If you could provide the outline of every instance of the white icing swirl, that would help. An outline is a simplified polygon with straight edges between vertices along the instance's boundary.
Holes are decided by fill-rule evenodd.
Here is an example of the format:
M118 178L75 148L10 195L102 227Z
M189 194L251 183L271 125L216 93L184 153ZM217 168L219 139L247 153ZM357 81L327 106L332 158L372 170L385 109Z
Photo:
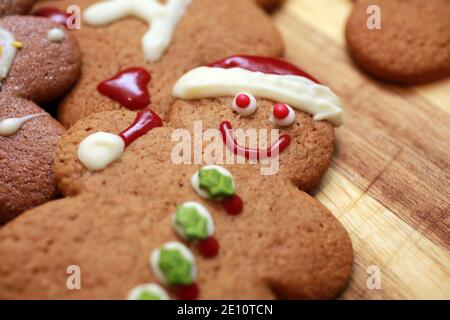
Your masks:
M96 26L103 26L128 16L135 16L145 21L150 25L149 29L142 39L142 44L145 58L150 61L158 61L171 42L173 32L179 21L184 15L188 6L192 0L168 0L166 4L162 4L157 0L107 0L89 6L84 12L83 18L86 23Z
M173 95L178 98L185 99L194 99L227 96L234 96L243 91L249 92L255 96L289 104L294 108L308 113L313 115L314 120L327 120L339 127L342 123L342 116L343 112L340 100L328 87L316 83L304 77L293 75L280 75L249 71L241 68L234 68L228 69L213 67L200 67L192 70L181 77L176 83L173 89Z
M92 171L96 171L105 169L110 164L119 158L122 154L125 148L125 143L121 137L115 134L104 132L97 132L88 136L79 144L78 151L78 157L81 163L88 169Z
M3 80L8 74L13 61L16 54L17 49L13 44L15 40L14 36L8 31L0 27L0 80Z
M0 136L9 136L14 134L18 132L19 130L24 124L26 122L37 117L48 115L45 113L40 113L38 114L34 114L21 117L17 118L11 118L5 119L0 121Z

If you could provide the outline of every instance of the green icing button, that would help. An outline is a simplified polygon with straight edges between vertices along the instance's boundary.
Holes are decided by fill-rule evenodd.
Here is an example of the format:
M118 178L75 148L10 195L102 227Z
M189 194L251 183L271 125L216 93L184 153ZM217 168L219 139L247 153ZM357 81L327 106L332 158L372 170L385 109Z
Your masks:
M176 208L175 221L176 225L182 230L184 235L188 240L199 239L206 239L208 236L207 219L199 213L195 207L183 206L183 205Z
M162 248L160 252L159 266L168 284L173 285L187 285L192 284L193 280L191 276L192 264L189 260L182 255L179 250L175 249L166 249Z
M232 179L230 176L222 174L219 170L215 169L203 169L199 171L199 185L201 189L206 191L210 197L214 199L233 196L235 192Z
M146 290L145 290L138 294L137 300L161 300L161 298L159 294Z

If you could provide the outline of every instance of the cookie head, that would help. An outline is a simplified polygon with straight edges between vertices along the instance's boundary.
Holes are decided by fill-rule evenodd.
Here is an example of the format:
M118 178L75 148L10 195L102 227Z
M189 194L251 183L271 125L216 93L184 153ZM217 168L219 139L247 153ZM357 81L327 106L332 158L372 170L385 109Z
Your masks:
M23 17L11 16L0 19L0 42L3 53L0 57L0 75L2 92L11 95L17 96L38 102L44 102L52 100L68 89L79 75L80 69L80 54L79 49L74 39L65 28L47 19L34 17Z
M279 59L249 56L233 56L207 66L197 68L188 72L178 80L173 89L174 96L180 99L175 104L170 115L171 124L175 127L189 127L194 120L201 120L204 129L215 128L220 130L223 140L229 150L242 157L252 160L260 160L279 156L281 173L286 175L304 190L314 186L328 167L333 150L334 126L342 125L342 109L340 100L329 88L321 84L313 77L290 63ZM261 141L256 148L240 144L233 134L238 130L257 130L266 130L266 141Z

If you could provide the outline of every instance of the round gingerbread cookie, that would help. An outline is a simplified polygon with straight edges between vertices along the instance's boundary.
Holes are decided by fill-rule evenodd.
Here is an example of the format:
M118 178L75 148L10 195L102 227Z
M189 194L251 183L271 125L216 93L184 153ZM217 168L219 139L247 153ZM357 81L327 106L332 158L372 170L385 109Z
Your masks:
M347 23L346 30L346 37L349 50L355 61L363 68L380 79L401 83L409 84L426 82L450 75L450 1L446 0L378 0L374 1L362 0L355 2L354 8ZM372 24L378 20L378 25Z
M65 28L47 19L21 16L9 16L0 19L0 92L0 226L24 211L56 197L58 193L54 177L53 162L57 143L64 130L60 124L36 104L51 101L63 94L78 78L80 70L80 53L75 40Z

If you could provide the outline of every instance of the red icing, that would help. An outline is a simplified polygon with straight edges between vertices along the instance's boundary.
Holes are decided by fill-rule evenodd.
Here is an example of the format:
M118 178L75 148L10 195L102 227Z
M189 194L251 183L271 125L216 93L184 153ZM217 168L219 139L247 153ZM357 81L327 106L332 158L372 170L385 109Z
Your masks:
M281 120L282 119L286 118L289 114L289 110L287 106L286 105L281 103L277 103L274 107L273 112L274 117Z
M239 94L236 98L236 105L240 108L245 108L249 106L251 102L250 97L248 95L244 94Z
M189 285L180 285L175 287L175 293L177 297L181 300L194 300L198 298L199 294L199 286L195 283L193 283Z
M162 127L163 125L161 118L155 113L151 110L143 110L145 111L138 112L136 117L132 125L120 133L119 132L119 136L125 141L125 146L128 146L138 138L145 134L152 129L156 127Z
M139 110L148 107L150 103L150 98L147 87L148 84L151 79L149 72L142 68L138 67L131 67L120 72L113 77L102 82L97 87L98 91L121 104L123 106L131 110Z
M218 254L219 250L219 244L216 238L212 237L208 237L207 239L201 240L198 243L198 248L201 254L205 257L214 257Z
M67 25L67 20L70 16L66 13L56 8L50 7L42 7L35 11L34 14L36 16L45 17L55 22L65 26Z
M290 144L291 140L290 136L286 134L281 135L278 141L274 143L271 147L265 150L261 150L258 148L248 148L240 146L236 141L233 136L232 126L230 122L224 120L220 125L219 129L220 129L224 143L226 144L227 148L233 151L237 155L243 156L247 159L258 160L272 157L282 153Z
M233 215L237 215L241 213L243 209L243 203L242 199L239 196L235 195L234 196L225 198L220 202L224 209L226 210L228 214Z
M304 77L309 79L319 84L321 83L312 76L307 73L294 65L288 62L281 59L268 57L251 56L241 55L238 55L229 57L217 62L207 65L213 67L218 67L227 69L237 67L251 71L260 72L268 74L285 75L295 75Z

